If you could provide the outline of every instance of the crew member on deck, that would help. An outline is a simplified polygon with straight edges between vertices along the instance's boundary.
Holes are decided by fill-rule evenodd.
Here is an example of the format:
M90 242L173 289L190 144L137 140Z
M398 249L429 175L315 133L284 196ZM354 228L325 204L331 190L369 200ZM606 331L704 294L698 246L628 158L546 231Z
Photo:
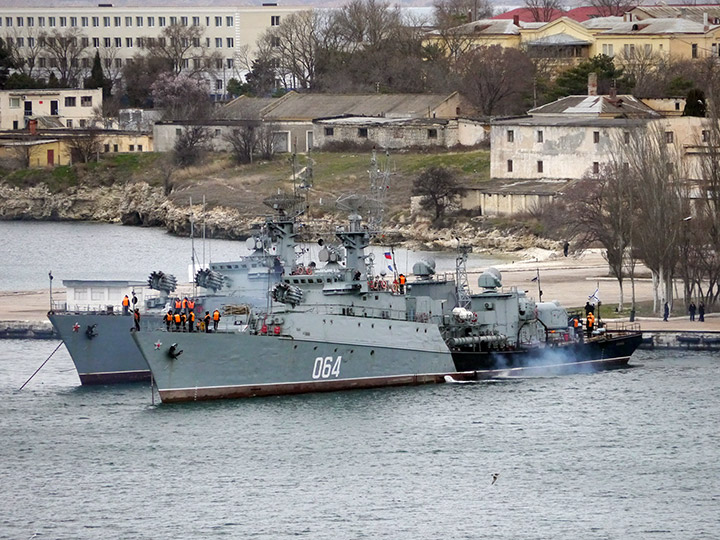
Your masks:
M208 333L210 332L210 325L211 317L209 311L206 311L205 314L203 321L204 321L205 328L205 332Z
M188 320L188 324L189 332L194 332L195 322L196 319L194 311L190 311L189 317Z
M177 298L176 296L174 303L175 313L179 313L182 308L182 303L178 296Z
M398 278L399 284L399 290L400 294L404 294L405 292L406 277L401 273Z
M183 313L187 314L188 306L188 298L186 297L184 297L181 304L181 308Z
M125 295L122 301L123 315L129 315L129 309L130 301L128 295Z
M186 326L187 316L183 311L180 315L181 321L181 325L183 333L184 332L186 332Z
M589 339L592 335L593 331L595 322L595 318L593 313L591 311L587 316L586 322L587 330L587 335Z
M173 317L172 310L168 310L168 314L167 312L165 319L168 333L171 329L171 325L173 321Z
M134 311L134 320L135 330L138 331L140 330L140 314L139 309L136 308Z
M177 311L174 315L175 329L175 331L180 331L181 319L180 313L178 312Z
M216 309L213 313L213 331L217 331L220 318L220 314L219 310Z
M187 307L189 312L190 312L194 311L195 307L195 302L192 298L188 300Z

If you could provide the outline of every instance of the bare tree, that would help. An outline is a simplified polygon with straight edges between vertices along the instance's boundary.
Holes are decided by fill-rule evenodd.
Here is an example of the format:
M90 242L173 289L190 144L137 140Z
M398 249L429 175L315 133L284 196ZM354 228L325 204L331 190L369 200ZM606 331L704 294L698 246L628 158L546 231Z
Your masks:
M193 125L183 127L180 133L177 137L173 150L174 162L181 167L187 167L195 164L199 162L205 149L206 144L209 142L211 138L209 129L203 126Z
M223 138L229 143L232 148L232 155L236 162L242 164L253 162L253 156L256 151L258 143L258 135L257 131L260 127L260 122L252 122L234 129Z
M453 170L445 167L440 167L432 166L423 171L417 179L413 182L412 194L418 196L422 196L420 204L423 208L434 211L434 218L437 223L444 215L447 207L455 203L465 193L465 189L459 184L456 174Z
M493 16L493 5L487 0L437 0L433 3L435 23L438 28L450 28L481 19L487 18Z
M22 29L14 27L11 33L6 40L6 45L10 54L16 70L30 77L35 77L38 66L38 58L43 49L42 44L41 35L37 27L27 27Z
M48 72L57 71L59 81L61 86L69 87L78 86L82 78L83 69L81 65L81 59L85 56L86 50L83 39L86 35L76 26L62 31L54 30L49 33L41 33L38 38L44 51L49 55L49 63Z
M562 0L525 0L524 4L531 14L535 22L549 22L557 12L563 10Z
M488 116L518 112L524 109L524 100L529 98L532 90L533 72L533 65L527 56L519 50L494 45L487 47L481 47L467 55L463 61L462 71L463 89L466 96L481 113Z
M204 45L205 26L184 26L177 23L164 28L159 37L146 37L142 38L143 47L147 49L150 55L166 61L174 74L186 73L192 75L199 73L213 73L218 69L222 69L222 55L217 52L211 52L210 48Z
M72 162L82 162L87 163L92 160L97 160L102 148L102 141L99 133L95 128L90 128L68 138L68 146L70 150Z
M596 9L600 17L619 16L623 16L626 12L631 10L637 3L629 0L590 0L590 5Z

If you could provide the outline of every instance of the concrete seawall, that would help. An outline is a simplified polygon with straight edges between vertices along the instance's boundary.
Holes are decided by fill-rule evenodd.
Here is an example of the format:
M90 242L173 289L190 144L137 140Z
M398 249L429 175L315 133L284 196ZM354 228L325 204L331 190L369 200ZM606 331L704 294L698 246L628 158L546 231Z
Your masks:
M59 339L57 334L49 321L0 321L0 339Z

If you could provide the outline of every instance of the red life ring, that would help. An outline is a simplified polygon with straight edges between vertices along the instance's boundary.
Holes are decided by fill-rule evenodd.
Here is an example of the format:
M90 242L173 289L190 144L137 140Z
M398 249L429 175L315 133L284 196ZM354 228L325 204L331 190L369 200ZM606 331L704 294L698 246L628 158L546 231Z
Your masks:
M380 282L381 288L383 290L385 290L387 287L387 282L383 280L383 281Z
M473 317L471 321L472 323L476 323L478 319L477 314L476 312L473 312Z

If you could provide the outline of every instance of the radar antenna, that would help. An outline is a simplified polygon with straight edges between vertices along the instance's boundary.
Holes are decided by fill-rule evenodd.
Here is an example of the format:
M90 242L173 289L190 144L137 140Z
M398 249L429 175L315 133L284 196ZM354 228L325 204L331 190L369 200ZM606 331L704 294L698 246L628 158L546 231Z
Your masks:
M385 150L385 163L383 169L379 167L376 150L373 146L371 161L371 166L369 170L370 184L370 203L368 206L368 226L371 231L381 231L386 204L386 200L390 185L389 151Z

